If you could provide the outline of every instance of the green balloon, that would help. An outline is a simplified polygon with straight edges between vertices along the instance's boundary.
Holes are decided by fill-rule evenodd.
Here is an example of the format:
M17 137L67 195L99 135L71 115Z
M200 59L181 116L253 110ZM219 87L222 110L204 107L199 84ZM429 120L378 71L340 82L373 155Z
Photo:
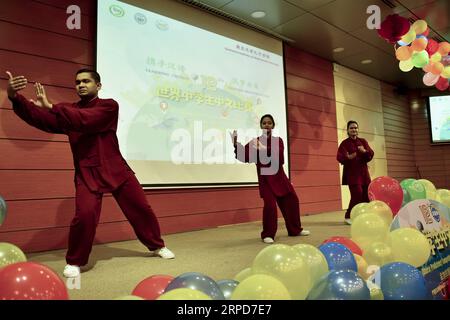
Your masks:
M411 59L411 60L413 64L416 68L422 68L428 64L429 62L429 56L427 52L428 51L423 50L423 51L413 53Z
M14 263L27 261L27 259L25 255L22 251L21 249L14 245L6 242L0 242L0 268Z
M406 190L410 197L410 201L416 200L419 199L426 199L426 190L422 183L421 184L418 180L412 179L404 179L400 184L402 188L402 189Z

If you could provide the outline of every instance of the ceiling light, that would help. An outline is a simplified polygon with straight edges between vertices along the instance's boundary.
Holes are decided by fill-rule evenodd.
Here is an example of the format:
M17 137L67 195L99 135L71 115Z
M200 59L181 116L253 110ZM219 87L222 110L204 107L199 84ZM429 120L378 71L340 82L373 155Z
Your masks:
M362 60L361 63L364 64L368 64L372 63L372 60L370 59L364 59L366 60Z
M254 18L262 18L266 16L266 12L262 11L256 11L252 13L251 12L251 16Z
M338 48L334 48L333 51L333 52L338 53L344 51L344 48L342 47L336 47Z

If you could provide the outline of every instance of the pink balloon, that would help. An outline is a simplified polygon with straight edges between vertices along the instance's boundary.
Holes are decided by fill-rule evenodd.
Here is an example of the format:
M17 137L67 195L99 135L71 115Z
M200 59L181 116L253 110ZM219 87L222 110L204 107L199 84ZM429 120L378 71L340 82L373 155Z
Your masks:
M423 79L423 83L427 86L431 86L435 85L438 81L440 77L440 74L436 75L430 72L428 72L424 75Z
M394 179L387 176L382 176L373 180L370 184L368 188L368 194L370 200L379 200L384 202L390 207L392 211L394 216L397 214L401 207L403 200L403 191L398 181Z
M143 280L136 286L132 292L132 295L138 296L143 298L146 300L156 300L160 295L164 293L164 291L169 283L175 278L169 275L153 275Z
M64 281L52 270L46 266L35 262L20 262L8 265L0 269L0 300L69 300L68 292Z
M448 87L449 89L449 80L445 78L441 77L440 77L437 82L436 84L436 88L441 91L445 91Z

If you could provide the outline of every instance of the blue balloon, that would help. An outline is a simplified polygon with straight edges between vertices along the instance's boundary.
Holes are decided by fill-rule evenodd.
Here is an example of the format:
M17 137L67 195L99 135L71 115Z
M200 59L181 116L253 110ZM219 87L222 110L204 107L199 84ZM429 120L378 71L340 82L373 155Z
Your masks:
M172 280L168 285L165 290L167 292L174 289L181 288L188 288L201 291L202 292L209 296L214 300L226 300L221 290L218 285L214 280L207 276L203 274L195 272L189 272L180 275Z
M229 300L235 289L239 283L238 281L231 279L225 279L217 281L217 285L218 285L226 300Z
M426 282L421 272L413 266L402 262L393 262L395 263L390 263L383 266L375 273L374 278L370 281L377 282L383 293L385 300L426 300L431 298L431 292L427 289Z
M325 243L319 246L319 250L322 252L326 259L328 264L329 270L351 270L357 272L357 264L355 258L353 254L347 247L342 244L334 242L328 242L330 243Z
M401 45L399 46L404 46L408 45L408 44L400 40L396 42L398 43L397 44Z
M333 270L321 278L314 286L309 293L307 300L370 300L370 291L364 279L363 279L355 272L351 270Z

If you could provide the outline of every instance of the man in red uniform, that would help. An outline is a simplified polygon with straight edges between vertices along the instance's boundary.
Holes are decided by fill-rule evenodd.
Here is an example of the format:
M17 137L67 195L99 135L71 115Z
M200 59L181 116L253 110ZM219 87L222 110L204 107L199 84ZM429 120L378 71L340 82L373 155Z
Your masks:
M299 200L294 188L285 173L283 168L284 160L284 145L283 140L279 137L272 136L272 130L276 124L271 114L265 114L260 121L260 126L263 131L263 135L246 144L245 146L237 141L237 134L236 130L230 135L235 149L235 156L240 162L252 163L256 163L260 197L264 200L263 217L263 228L261 235L262 241L269 244L274 243L277 228L277 203L281 210L289 236L307 236L311 232L302 228L300 219Z
M367 163L372 160L374 153L366 140L358 137L358 123L352 120L347 123L347 132L349 137L341 142L338 149L337 156L337 160L344 166L343 170L342 183L344 185L348 185L351 195L351 199L349 203L348 208L345 214L345 221L347 224L351 224L350 215L352 208L357 204L364 202L369 202L368 193L368 187L371 181L370 175L368 169Z
M80 100L76 103L67 103L51 104L48 100L43 86L39 83L35 83L37 101L29 101L17 92L25 88L28 80L22 76L14 77L8 71L9 81L7 90L8 96L12 103L14 112L23 120L32 126L47 132L68 135L75 168L76 212L70 226L68 249L66 256L67 264L63 273L65 277L77 277L80 273L80 266L87 264L99 219L103 194L108 191L112 194L133 228L139 240L154 254L166 259L173 259L174 255L165 245L160 233L159 223L152 209L147 202L144 192L133 172L121 155L116 134L119 106L113 99L99 99L98 92L101 88L100 76L95 70L81 69L76 74L75 86Z

